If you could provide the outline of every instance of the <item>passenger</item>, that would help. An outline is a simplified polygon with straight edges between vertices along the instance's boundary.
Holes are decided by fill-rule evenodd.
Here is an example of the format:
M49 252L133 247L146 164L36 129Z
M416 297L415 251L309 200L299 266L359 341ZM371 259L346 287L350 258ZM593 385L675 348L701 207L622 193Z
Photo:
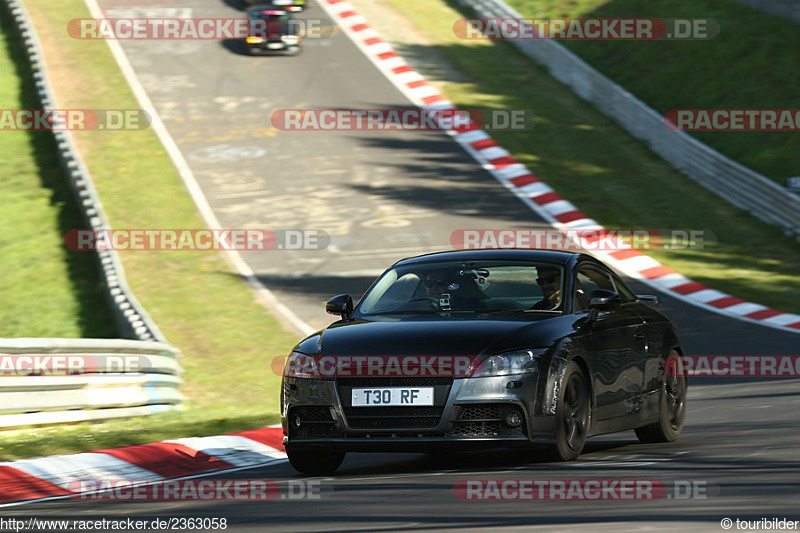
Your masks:
M540 287L544 296L542 300L536 303L532 308L538 310L553 310L557 308L560 302L561 280L561 273L559 269L550 267L542 267L537 269L537 283Z

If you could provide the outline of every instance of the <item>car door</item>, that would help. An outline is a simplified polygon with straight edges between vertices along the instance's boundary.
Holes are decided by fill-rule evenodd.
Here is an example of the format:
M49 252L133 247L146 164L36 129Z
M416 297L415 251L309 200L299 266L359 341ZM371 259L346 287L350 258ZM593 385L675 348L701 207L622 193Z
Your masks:
M644 331L642 318L623 297L623 303L617 308L598 311L596 318L586 329L585 342L592 371L596 398L596 420L606 420L635 413L640 409L643 388L644 350ZM592 264L579 265L576 274L573 310L578 313L588 313L588 305L592 292L598 289L616 291L611 275L600 267Z
M622 299L642 318L644 336L638 340L640 352L644 355L641 363L643 396L659 391L661 384L660 374L661 362L661 356L664 349L663 340L669 324L664 321L664 317L657 313L644 302L638 299L635 293L616 275L612 275L613 280Z

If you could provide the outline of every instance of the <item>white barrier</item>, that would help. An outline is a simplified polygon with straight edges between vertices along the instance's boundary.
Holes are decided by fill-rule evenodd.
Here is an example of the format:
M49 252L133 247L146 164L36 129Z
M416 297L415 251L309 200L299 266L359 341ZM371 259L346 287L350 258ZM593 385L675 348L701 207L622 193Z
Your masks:
M165 338L127 285L121 263L115 251L102 251L97 254L106 289L106 295L120 333L134 339L0 339L0 429L22 426L80 422L146 415L177 408L185 399L179 390L182 370L177 361L178 350L164 343ZM66 176L89 227L96 230L109 228L103 208L90 176L67 131L54 131L57 152ZM3 0L2 4L13 18L26 51L33 74L37 95L43 109L57 108L47 76L38 38L19 0ZM26 356L84 356L87 368L79 375L37 370L32 376L20 371L14 364ZM123 364L118 369L120 361L136 361L136 366Z
M20 426L85 421L144 415L176 408L185 400L179 390L182 370L178 362L179 351L164 343L118 339L32 339L0 339L0 428ZM80 363L72 369L75 374L69 373L61 363L68 359Z

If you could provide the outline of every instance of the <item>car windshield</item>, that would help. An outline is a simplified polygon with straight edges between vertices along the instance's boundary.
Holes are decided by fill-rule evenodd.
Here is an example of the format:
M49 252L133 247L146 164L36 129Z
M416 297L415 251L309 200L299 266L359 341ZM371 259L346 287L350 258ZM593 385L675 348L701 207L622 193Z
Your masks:
M262 29L269 35L285 35L290 34L291 24L292 19L290 14L284 12L280 12L269 10L251 12L251 18L257 20L264 20L266 23L266 27Z
M442 262L401 266L388 270L362 299L356 310L356 316L471 312L476 313L501 312L561 312L563 304L563 267L555 264L505 261L476 261L472 262Z

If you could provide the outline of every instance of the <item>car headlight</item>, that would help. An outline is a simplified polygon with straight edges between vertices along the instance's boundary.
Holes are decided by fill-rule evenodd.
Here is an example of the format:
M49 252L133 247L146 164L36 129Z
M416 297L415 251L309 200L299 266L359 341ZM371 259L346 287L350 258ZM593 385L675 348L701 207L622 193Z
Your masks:
M249 36L245 39L248 44L255 44L262 43L266 40L264 38L256 36Z
M295 44L299 42L300 41L300 37L295 35L285 35L281 37L282 41L287 44Z
M482 360L477 366L472 373L472 377L488 377L527 374L537 373L539 369L539 359L546 349L541 349L532 349L518 350L492 355Z
M287 359L284 368L284 376L295 378L320 378L322 377L315 357L298 352L293 351Z

